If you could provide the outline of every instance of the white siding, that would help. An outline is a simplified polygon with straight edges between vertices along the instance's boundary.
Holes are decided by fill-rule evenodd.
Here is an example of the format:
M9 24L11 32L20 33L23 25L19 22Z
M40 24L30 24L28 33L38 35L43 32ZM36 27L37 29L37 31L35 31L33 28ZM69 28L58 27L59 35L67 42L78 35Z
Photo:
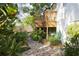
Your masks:
M61 40L63 41L61 42L65 42L66 38L66 31L68 24L69 24L73 21L79 20L79 4L75 3L65 3L63 6L63 3L59 3L61 4L58 4L57 11L58 11L57 16L57 32L61 32L62 36Z

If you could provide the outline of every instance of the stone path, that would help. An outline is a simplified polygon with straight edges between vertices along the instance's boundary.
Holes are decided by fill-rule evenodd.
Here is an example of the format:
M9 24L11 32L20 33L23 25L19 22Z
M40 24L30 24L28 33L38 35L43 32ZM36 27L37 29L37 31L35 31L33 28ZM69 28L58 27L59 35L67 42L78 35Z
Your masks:
M31 40L31 38L29 38L28 41L28 43L31 48L30 50L29 48L29 50L22 53L22 56L59 56L63 55L63 53L62 49L61 49L57 47L52 48L48 45L44 45L38 42Z

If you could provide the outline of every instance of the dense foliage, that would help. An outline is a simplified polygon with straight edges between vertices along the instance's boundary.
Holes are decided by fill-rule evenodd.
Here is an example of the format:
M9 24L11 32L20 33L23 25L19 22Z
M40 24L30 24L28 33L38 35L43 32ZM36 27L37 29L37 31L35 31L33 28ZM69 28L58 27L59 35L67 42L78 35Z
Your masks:
M24 36L24 38L20 36L24 34L21 34L19 35L19 33L13 31L15 26L16 15L18 11L17 11L17 7L16 4L0 4L0 55L18 55L18 54L20 52L23 44L23 42L22 39L25 39L25 36ZM18 35L17 35L18 34ZM25 34L24 35L25 35Z
M65 55L72 56L78 56L79 54L79 24L75 23L77 24L72 24L68 26L67 33L68 35L67 40L65 44Z
M69 38L68 39L68 40L65 44L65 55L68 56L79 56L79 34L75 34L73 37Z
M30 10L30 15L36 16L35 17L35 19L39 19L37 18L41 19L41 15L42 16L44 11L46 8L50 8L51 4L49 3L40 3L42 4L38 3L36 3L32 4L31 2L31 4L33 8L31 9Z
M54 34L50 36L49 37L48 39L51 45L57 45L61 43L60 38L62 37L57 33Z
M16 35L16 41L17 43L22 42L23 45L26 45L24 44L28 45L27 42L27 40L26 40L28 37L28 33L26 32L16 32L15 37Z
M32 16L34 16L34 19L37 19L35 20L40 19L38 20L42 19L43 13L46 8L50 8L51 7L51 3L30 3L30 6L32 7L23 7L23 11L31 15Z
M46 37L45 33L40 27L39 29L33 32L31 36L34 41L40 41Z
M75 24L70 24L67 28L67 33L70 37L74 36L74 35L79 33L79 24L77 23Z
M34 17L32 16L29 16L25 17L23 22L24 26L29 26L30 24L33 28L34 26Z

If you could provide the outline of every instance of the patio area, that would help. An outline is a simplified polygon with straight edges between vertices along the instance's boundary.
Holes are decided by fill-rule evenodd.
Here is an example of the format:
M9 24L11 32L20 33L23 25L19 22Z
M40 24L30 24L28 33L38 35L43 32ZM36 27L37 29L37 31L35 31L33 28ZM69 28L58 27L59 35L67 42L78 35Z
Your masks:
M30 48L31 47L29 50L22 53L22 56L63 56L64 54L63 48L60 46L56 46L50 47L49 43L48 45L47 43L46 45L32 40L30 37L28 40L28 44Z

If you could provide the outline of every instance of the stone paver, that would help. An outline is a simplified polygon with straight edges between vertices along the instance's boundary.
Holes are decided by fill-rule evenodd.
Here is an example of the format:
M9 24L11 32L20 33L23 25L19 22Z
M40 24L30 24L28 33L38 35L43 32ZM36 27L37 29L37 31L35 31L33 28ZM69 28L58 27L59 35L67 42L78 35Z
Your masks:
M29 48L29 50L22 53L22 56L59 56L63 55L63 52L60 48L56 47L52 48L48 45L44 45L38 42L31 40L31 38L29 38L28 41L28 43L31 48L30 50Z

